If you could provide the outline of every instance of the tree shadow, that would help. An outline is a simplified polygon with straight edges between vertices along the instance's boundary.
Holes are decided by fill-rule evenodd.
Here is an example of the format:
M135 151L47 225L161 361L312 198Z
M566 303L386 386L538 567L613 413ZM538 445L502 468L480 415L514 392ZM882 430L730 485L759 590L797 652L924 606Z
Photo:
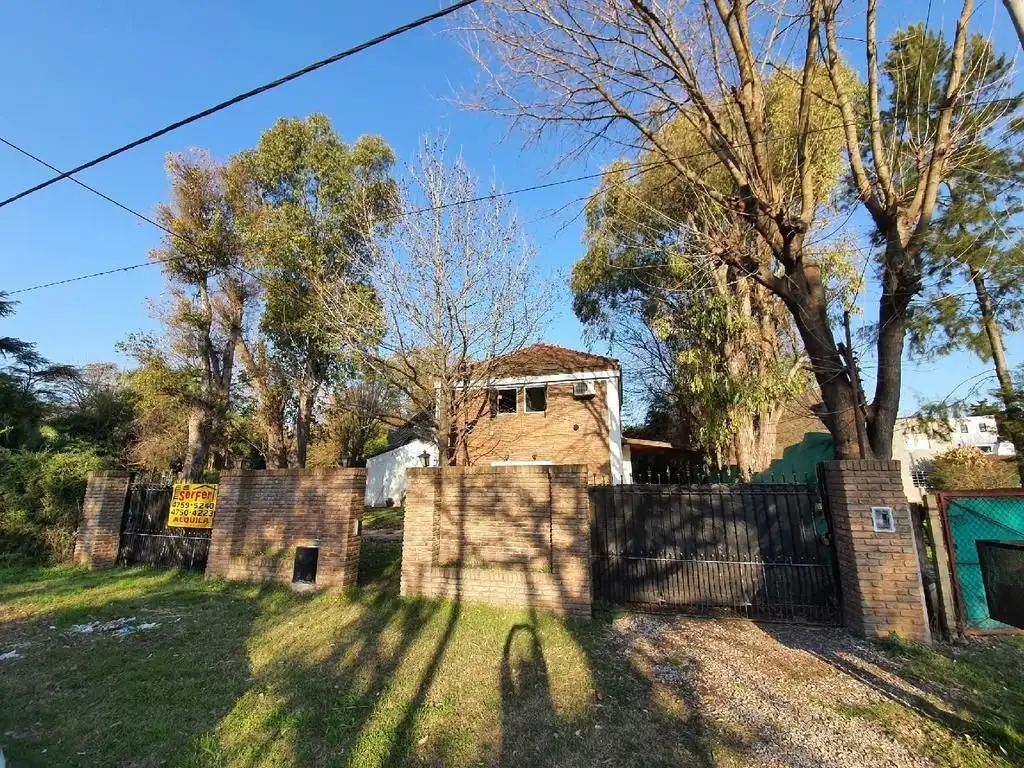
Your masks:
M570 617L562 620L565 630L583 657L589 676L589 690L580 691L581 705L570 709L556 702L554 683L545 651L537 583L540 575L529 568L525 557L520 566L525 583L527 621L513 624L506 635L501 662L502 720L500 764L509 766L626 765L713 765L712 747L703 706L693 678L662 682L618 639L610 622L597 618ZM549 550L550 576L563 606L570 606L579 599L571 558L565 558L565 549L581 543L553 531L554 521L540 516L518 516L509 519L528 528L526 539L536 548ZM572 493L571 481L551 474L551 495ZM590 505L583 488L587 518L578 534L590 540Z
M761 628L782 644L805 652L870 688L881 697L949 730L954 736L979 743L996 758L1008 758L1015 764L1024 764L1024 700L1019 693L1020 671L1024 648L1006 648L1004 654L993 654L993 660L966 669L966 658L957 663L952 647L928 648L894 638L876 643L857 639L843 629L814 633L800 632L797 628L765 623ZM918 665L933 674L914 673ZM943 674L942 667L949 668L949 674Z

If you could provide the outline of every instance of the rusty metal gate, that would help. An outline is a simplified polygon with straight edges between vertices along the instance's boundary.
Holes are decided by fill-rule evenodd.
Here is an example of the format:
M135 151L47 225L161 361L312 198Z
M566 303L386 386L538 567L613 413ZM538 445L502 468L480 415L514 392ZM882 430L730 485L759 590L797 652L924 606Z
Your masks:
M144 564L159 565L205 572L209 551L211 531L203 529L173 528L167 526L168 515L170 508L172 487L168 485L137 485L133 483L127 495L122 521L117 562L121 565Z
M592 572L596 602L715 615L739 615L757 619L835 623L839 621L838 583L828 521L817 482L804 483L712 485L595 485L590 487L592 522Z

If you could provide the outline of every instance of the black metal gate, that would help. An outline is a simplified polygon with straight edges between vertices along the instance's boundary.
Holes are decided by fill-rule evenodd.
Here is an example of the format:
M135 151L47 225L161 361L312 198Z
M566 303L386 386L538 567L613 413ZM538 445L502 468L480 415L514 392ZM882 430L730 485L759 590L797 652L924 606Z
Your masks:
M816 483L783 484L685 485L591 485L593 580L595 601L647 608L658 608L715 615L738 615L761 619L835 623L839 618L834 552L831 546L828 520Z
M205 572L209 551L211 531L203 529L171 528L166 525L170 506L172 490L171 486L158 486L132 485L127 495L121 530L117 563L122 565L145 564L168 566Z

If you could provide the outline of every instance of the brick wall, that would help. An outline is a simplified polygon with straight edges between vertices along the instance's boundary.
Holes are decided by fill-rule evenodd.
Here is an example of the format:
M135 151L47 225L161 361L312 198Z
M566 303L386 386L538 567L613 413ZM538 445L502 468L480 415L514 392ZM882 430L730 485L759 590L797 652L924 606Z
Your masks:
M899 461L843 460L823 463L825 483L838 557L845 624L861 636L881 638L895 632L904 638L920 642L931 642L909 506L902 488ZM892 534L873 531L871 506L891 507L895 513L896 529Z
M74 555L74 562L94 568L110 567L115 564L119 545L120 529L130 477L129 472L117 471L97 471L89 473Z
M362 510L366 476L365 469L319 468L249 471L222 471L206 575L245 580L268 580L292 582L295 547L319 547L316 584L323 587L347 586L356 583L359 553L359 538L356 528Z
M572 382L547 384L547 410L543 413L525 413L523 386L518 386L518 413L491 416L483 393L478 407L470 405L469 413L484 413L467 439L470 465L488 465L494 461L550 461L556 464L587 464L592 473L608 476L610 463L609 446L608 381L595 381L595 396L586 398L574 398Z
M586 465L564 465L537 467L470 467L418 468L408 469L402 564L402 595L439 596L500 604L531 606L573 615L591 615L590 558L590 521Z

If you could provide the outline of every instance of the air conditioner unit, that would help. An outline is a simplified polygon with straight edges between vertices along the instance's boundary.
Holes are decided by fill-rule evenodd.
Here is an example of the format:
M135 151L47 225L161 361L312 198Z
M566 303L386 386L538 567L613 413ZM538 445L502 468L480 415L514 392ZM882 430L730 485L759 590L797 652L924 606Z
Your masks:
M573 396L576 398L584 398L593 397L595 394L595 387L593 381L579 381L574 383L573 388Z

